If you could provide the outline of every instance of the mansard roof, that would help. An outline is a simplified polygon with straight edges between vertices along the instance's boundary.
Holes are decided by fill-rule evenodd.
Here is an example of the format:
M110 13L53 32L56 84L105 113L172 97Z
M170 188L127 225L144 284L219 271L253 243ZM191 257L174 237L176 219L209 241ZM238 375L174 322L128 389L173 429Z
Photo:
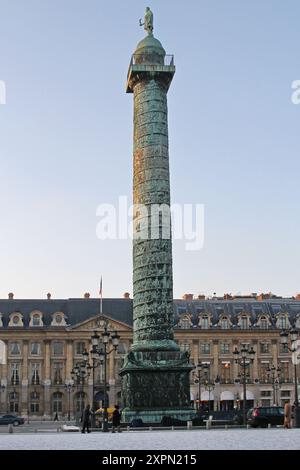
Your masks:
M232 324L233 328L238 327L238 317L241 312L248 313L251 325L255 325L261 315L266 315L270 321L271 325L275 327L276 317L280 312L288 314L291 324L294 325L297 316L300 312L300 301L292 299L272 299L259 301L254 299L240 300L222 300L218 299L206 300L190 300L174 299L174 308L175 324L177 324L181 315L189 313L194 327L198 326L199 314L209 313L212 325L216 326L221 316L227 316ZM50 327L52 319L52 315L57 312L61 312L65 315L66 323L71 326L73 326L97 315L100 313L100 300L93 298L72 298L68 299L28 299L24 300L14 299L0 299L0 313L2 316L3 328L7 327L10 313L19 312L22 314L25 328L29 327L30 313L35 310L41 311L43 315L43 321L44 327ZM103 300L103 314L108 316L127 325L132 326L133 323L132 318L133 304L132 299L126 298L107 298Z
M271 326L275 327L278 314L288 314L289 320L293 325L296 320L297 314L300 314L300 301L292 299L283 299L278 299L258 300L254 299L240 300L223 300L219 299L203 300L181 300L183 299L174 300L175 316L175 324L179 319L180 315L187 313L192 316L193 326L198 325L199 315L209 314L211 320L212 326L216 326L221 316L227 316L234 328L238 327L239 318L241 313L247 314L250 320L250 324L254 326L261 316L265 316L270 320Z
M38 310L42 312L43 316L43 322L45 327L50 326L52 319L52 315L57 312L61 312L65 315L66 323L72 326L82 322L99 314L100 312L100 300L92 298L72 299L61 300L47 299L32 299L20 300L16 299L8 300L4 300L0 299L0 313L2 313L2 321L5 328L8 324L10 313L19 312L22 314L25 327L29 326L30 314L33 310ZM103 299L102 306L103 314L128 325L132 326L132 299Z

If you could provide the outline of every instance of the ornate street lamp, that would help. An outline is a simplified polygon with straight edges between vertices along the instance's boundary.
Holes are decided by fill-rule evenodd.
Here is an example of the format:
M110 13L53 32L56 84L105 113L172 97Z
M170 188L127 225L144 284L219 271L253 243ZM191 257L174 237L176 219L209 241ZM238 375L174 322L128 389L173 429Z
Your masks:
M82 417L83 409L83 394L85 379L89 377L90 375L90 367L87 361L88 361L88 353L84 352L83 355L84 360L81 362L77 363L71 371L71 376L75 384L79 387L80 408L80 417ZM76 421L78 425L79 419L78 414Z
M299 362L298 358L300 350L300 346L298 343L298 330L294 328L280 332L280 339L281 343L286 350L292 352L292 360L294 367L294 418L295 416L294 423L296 428L300 427L300 411L298 393L298 385L297 370L297 366ZM289 347L289 339L291 345Z
M273 365L267 369L266 370L270 376L273 390L273 405L278 406L278 397L276 393L277 390L279 389L280 377L281 368L280 367L276 367L273 363Z
M110 331L108 329L108 323L105 319L100 319L100 325L104 328L101 334L102 338L95 331L91 338L92 348L90 352L92 360L92 364L89 364L90 369L93 371L93 383L92 387L93 397L93 409L95 406L95 370L98 365L104 365L104 394L103 413L103 417L102 432L108 432L108 414L107 407L108 409L107 396L107 358L113 351L117 351L119 343L120 337L116 330ZM110 340L113 346L109 351L108 349ZM87 356L89 354L86 352Z
M242 346L241 350L239 351L236 347L233 353L235 356L235 363L240 365L242 369L241 375L243 386L243 424L246 425L246 402L247 398L246 389L247 373L246 371L247 369L254 360L255 351L254 351L252 346L250 350L248 347Z
M209 414L210 412L210 408L211 402L210 404L211 400L210 399L211 393L214 389L215 388L215 384L211 382L207 381L205 381L205 389L209 392L208 409Z
M197 365L194 366L195 370L195 375L196 379L194 381L197 385L198 383L198 407L197 405L198 412L200 411L201 401L201 384L202 380L206 375L207 377L208 368L208 364L199 361Z
M75 382L71 381L65 384L65 388L68 394L68 421L70 421L70 411L71 397L71 393L74 389L74 383Z

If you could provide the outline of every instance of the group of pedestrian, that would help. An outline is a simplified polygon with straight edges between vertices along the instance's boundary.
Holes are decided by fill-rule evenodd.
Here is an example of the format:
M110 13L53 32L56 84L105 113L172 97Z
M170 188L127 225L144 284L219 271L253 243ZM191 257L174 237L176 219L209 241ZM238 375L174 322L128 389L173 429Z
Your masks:
M89 404L84 408L82 416L82 428L81 433L86 433L84 432L90 433L90 422L93 412L91 409ZM112 433L115 433L116 428L118 432L121 432L121 428L120 424L121 418L121 414L119 410L119 406L115 405L112 418Z

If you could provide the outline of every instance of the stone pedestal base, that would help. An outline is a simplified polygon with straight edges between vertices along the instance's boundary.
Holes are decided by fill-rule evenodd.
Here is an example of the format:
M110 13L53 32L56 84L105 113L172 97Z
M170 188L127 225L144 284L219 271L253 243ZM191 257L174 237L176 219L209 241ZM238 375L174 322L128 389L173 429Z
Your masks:
M190 406L190 390L189 375L192 367L189 363L189 358L187 352L175 351L130 351L125 360L124 365L120 372L122 379L122 395L124 408L122 415L122 421L129 422L133 419L141 419L146 423L160 423L163 417L166 416L185 421L192 419L195 413Z

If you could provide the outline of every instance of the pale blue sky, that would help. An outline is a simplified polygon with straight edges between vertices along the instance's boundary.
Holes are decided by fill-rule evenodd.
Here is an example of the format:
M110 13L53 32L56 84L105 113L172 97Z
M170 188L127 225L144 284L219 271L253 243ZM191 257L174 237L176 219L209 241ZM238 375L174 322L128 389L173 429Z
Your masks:
M96 207L102 203L116 203L120 194L131 197L132 175L132 95L125 95L125 81L131 53L145 32L137 25L148 4L155 14L155 35L160 39L168 53L174 53L177 70L169 95L170 159L173 203L205 203L205 246L200 252L186 252L183 242L174 242L174 295L179 298L183 293L265 292L292 295L300 291L299 204L300 107L291 103L291 82L300 78L299 60L300 48L300 2L296 0L159 0L84 0L0 0L0 79L7 83L7 104L0 107L0 152L1 174L0 197L1 222L0 241L0 298L12 290L18 298L44 297L49 290L56 297L81 297L86 290L97 296L100 274L103 274L103 295L115 297L132 290L131 271L131 241L99 241L96 237Z

